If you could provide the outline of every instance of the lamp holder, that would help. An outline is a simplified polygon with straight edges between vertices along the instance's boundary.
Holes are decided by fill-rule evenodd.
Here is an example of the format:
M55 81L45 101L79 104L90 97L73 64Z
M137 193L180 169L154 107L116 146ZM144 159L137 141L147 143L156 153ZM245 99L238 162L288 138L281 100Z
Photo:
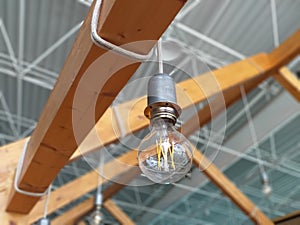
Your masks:
M96 193L94 200L94 204L97 208L97 206L101 206L103 202L103 198L102 193Z
M50 225L51 224L49 219L47 218L43 218L39 220L37 225Z
M150 78L148 85L148 104L144 112L145 116L150 120L157 117L170 120L175 124L181 112L181 108L177 103L175 83L173 78L167 74L163 73L159 73Z

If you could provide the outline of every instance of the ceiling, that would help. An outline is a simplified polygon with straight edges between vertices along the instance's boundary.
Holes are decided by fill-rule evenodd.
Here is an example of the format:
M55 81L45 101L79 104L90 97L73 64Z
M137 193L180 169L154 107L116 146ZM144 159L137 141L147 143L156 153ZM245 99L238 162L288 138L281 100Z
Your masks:
M213 122L188 138L208 155L217 148L220 152L214 161L235 184L270 217L274 218L300 209L300 117L298 104L275 80L269 79L248 95L247 100L251 113L258 143L254 145L242 100L229 108ZM88 9L89 1L69 0L0 0L0 144L4 145L31 134L65 60ZM260 52L269 52L294 32L300 28L300 0L189 0L163 36L165 46L171 41L183 47L180 55L168 63L176 65L185 72L177 70L174 66L166 65L164 69L172 75L177 82L202 73L211 69L217 68ZM193 168L190 176L175 185L127 186L114 197L114 201L138 224L195 224L252 224L250 220L198 170ZM143 63L114 103L114 105L145 94L144 86L135 84L146 81L140 78L151 76L157 69L156 63ZM91 169L84 160L80 160L65 167L54 182L54 188L61 186L67 182L85 173ZM263 194L260 174L261 168L267 172L273 192L268 196ZM117 155L129 150L129 145L113 144L107 147ZM50 215L54 218L93 194L91 193ZM125 137L121 143L139 144L133 142L131 137ZM181 118L183 122L189 118L191 111L187 111ZM224 136L224 140L220 148L219 136ZM146 132L140 132L136 137L142 137ZM106 213L109 220L114 219ZM204 105L200 104L197 109Z

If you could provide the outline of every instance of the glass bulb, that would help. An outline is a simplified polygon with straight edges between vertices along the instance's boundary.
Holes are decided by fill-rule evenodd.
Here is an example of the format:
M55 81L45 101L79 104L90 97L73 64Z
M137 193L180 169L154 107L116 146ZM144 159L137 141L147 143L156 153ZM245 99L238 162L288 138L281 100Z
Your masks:
M96 206L98 207L93 212L90 217L89 224L92 225L100 225L104 223L102 223L103 219L103 215L100 210L101 210L101 207Z
M167 119L153 118L150 126L151 132L142 141L138 150L138 159L140 168L146 177L156 183L172 183L176 182L185 176L190 170L192 165L193 151L189 142L184 136L175 129L173 123Z
M267 196L271 194L272 190L272 188L268 183L264 183L266 184L263 184L262 192Z

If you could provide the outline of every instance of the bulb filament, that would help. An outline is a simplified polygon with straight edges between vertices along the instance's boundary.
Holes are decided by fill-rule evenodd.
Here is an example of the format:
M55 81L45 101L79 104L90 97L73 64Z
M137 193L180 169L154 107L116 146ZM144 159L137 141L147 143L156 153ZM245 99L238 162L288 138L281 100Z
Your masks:
M174 156L174 142L170 143L169 138L165 139L167 140L162 140L162 138L161 137L159 141L160 142L156 141L157 158L158 164L158 168L161 169L161 158L163 159L164 163L164 169L167 171L169 171L168 158L168 153L170 156L171 160L172 168L175 169Z

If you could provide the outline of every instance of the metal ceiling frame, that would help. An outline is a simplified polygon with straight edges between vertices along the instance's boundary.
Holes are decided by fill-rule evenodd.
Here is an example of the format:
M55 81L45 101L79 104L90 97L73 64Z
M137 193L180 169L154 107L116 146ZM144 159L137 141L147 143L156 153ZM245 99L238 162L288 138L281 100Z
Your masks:
M276 12L274 9L276 10L276 3L274 0L270 0L270 2L272 9L272 19L273 23L274 41L275 46L277 42L276 39L278 40L278 28ZM208 39L207 39L204 37L202 37L204 40L211 44L212 43L216 46L223 50L226 49L226 51L228 50L226 46L219 46L220 45L219 44L214 42L214 40ZM20 56L22 52L21 50L21 52L18 56L18 61L15 57L11 56L10 56L12 64L12 65L17 62L21 62L20 65L24 66L21 60L20 61ZM4 30L5 32L5 28L1 20L0 22L0 26L2 33L6 33L2 31ZM38 82L34 82L36 78L32 79L28 79L26 80L34 83L35 83L39 85L40 84L39 80ZM38 68L37 67L39 62L32 66L30 70ZM191 7L186 11L186 15L190 10L192 10L192 7ZM8 34L7 36L5 39L5 40L9 40ZM200 0L196 2L198 4L202 1ZM27 79L24 77L20 78L25 80ZM239 57L243 57L245 56L239 55ZM19 110L19 117L21 112ZM29 64L28 66L27 64L27 68L29 68ZM229 49L230 51L228 51L232 53L231 50ZM277 30L276 32L276 28L277 26ZM49 54L51 54L52 50ZM235 54L234 52L235 56L238 56ZM276 19L276 20L274 19L275 17ZM34 63L36 61L35 59ZM33 61L32 63L30 65L32 65ZM24 0L19 0L22 1ZM21 27L20 30L22 29ZM32 71L27 71L30 72Z

